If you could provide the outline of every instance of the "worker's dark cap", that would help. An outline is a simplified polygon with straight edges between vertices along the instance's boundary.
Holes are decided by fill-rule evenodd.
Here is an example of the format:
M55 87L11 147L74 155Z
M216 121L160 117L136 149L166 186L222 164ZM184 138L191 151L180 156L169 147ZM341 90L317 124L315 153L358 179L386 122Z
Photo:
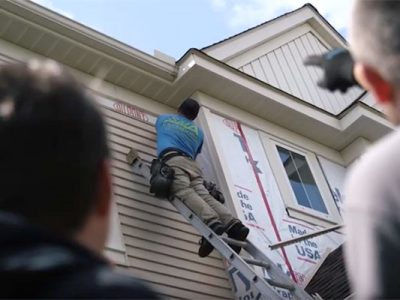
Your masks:
M184 101L183 101L181 105L179 106L178 111L183 115L189 119L192 120L196 119L197 116L199 111L200 107L199 103L195 100L190 98L188 98Z

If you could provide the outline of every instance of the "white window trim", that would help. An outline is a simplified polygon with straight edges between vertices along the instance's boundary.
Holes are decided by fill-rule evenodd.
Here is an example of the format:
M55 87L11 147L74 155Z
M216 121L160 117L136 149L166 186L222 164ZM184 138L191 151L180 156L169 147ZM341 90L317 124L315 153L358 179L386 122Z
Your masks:
M109 228L108 237L104 251L104 254L113 262L120 265L127 265L126 250L123 235L121 229L121 223L119 217L117 203L113 199L111 205Z
M324 226L330 226L333 224L338 224L342 222L341 217L336 206L328 185L325 178L322 170L318 162L316 154L312 152L289 143L281 141L275 138L272 138L266 134L262 134L262 140L265 150L284 202L288 215L295 218L309 222L316 225ZM277 146L280 146L286 149L297 153L305 157L312 174L317 185L325 205L328 211L328 215L304 206L299 205L287 175L280 159Z

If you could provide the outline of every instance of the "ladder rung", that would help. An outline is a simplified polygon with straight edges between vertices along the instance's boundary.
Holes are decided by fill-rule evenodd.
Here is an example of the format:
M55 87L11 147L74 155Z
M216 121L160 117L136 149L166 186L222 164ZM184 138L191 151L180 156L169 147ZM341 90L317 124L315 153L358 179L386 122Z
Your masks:
M259 260L257 260L249 258L243 258L245 262L249 264L258 266L262 267L266 269L269 269L270 268L270 264L267 263L263 261Z
M288 284L275 281L271 279L266 279L266 280L270 285L280 288L286 289L290 291L294 291L295 289L294 285L292 284Z
M243 241L240 241L226 237L221 237L224 242L225 240L225 242L230 244L231 245L238 246L243 248L247 246L247 243Z
M304 290L292 283L288 277L275 265L273 261L264 254L250 241L241 241L219 236L210 230L210 228L197 216L179 199L174 197L169 199L171 203L200 234L209 239L211 243L220 253L224 258L230 261L231 265L241 272L244 277L248 279L251 283L259 292L259 296L273 300L277 300L281 299L273 286L281 288L291 291L293 295L293 299L313 300L311 296L307 294ZM127 160L134 172L143 175L149 182L151 177L150 168L146 163L141 160L137 151L133 149L128 155ZM251 259L245 259L234 252L232 248L228 247L224 242L233 246L237 246L245 249L253 258ZM260 266L268 269L268 273L272 279L268 279L258 276L254 269L249 264Z

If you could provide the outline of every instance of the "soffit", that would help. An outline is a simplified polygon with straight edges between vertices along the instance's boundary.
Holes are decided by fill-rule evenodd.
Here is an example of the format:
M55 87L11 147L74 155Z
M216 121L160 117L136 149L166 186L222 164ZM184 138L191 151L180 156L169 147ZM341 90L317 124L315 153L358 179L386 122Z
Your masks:
M160 98L171 89L171 85L176 76L177 70L175 64L169 64L135 49L114 40L72 21L47 10L29 1L0 1L0 38L13 44L38 54L44 57L53 59L65 65L93 76L102 78L106 81L151 98Z
M341 129L337 118L312 105L306 103L297 98L226 65L208 56L197 50L191 50L174 66L159 62L150 56L141 57L135 49L123 49L123 45L116 44L114 49L109 45L104 44L89 48L88 43L78 42L84 37L86 33L75 31L75 38L56 29L55 21L51 21L51 26L38 25L43 18L39 13L25 10L23 15L14 11L21 0L14 3L7 1L0 1L0 38L26 49L25 54L18 57L23 60L31 57L30 50L44 57L50 57L68 66L94 76L103 75L105 80L111 83L173 107L177 107L182 99L200 91L276 124L336 149L343 147L350 141L351 134L341 135L346 129ZM387 132L389 127L379 121L372 121L367 118L362 124L355 128L360 131L360 135L372 140L382 136L381 132ZM9 56L13 57L12 53L16 47L9 47ZM140 60L142 64L135 64L136 60ZM92 43L97 43L92 35ZM68 31L65 24L61 27ZM371 127L370 131L362 132Z
M178 76L177 88L181 88L180 78L184 78L189 82L196 82L196 90L204 93L247 112L297 133L337 150L341 150L358 137L364 137L371 141L375 141L392 130L392 126L383 118L382 114L361 103L356 103L339 117L329 114L324 111L278 89L272 87L250 76L245 76L240 72L222 63L217 63L210 57L198 51L194 50L179 62L182 70L186 64L191 66ZM171 105L178 105L178 99L169 103ZM224 113L222 108L218 113ZM186 82L184 85L189 86ZM253 126L255 124L247 124Z

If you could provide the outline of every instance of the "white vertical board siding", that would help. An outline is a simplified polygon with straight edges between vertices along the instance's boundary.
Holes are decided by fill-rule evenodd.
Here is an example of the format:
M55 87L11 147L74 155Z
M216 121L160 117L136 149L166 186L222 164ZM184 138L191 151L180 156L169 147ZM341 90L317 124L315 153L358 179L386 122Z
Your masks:
M199 236L170 203L153 197L149 192L149 186L146 180L138 174L133 174L126 162L125 156L130 147L137 149L144 160L149 163L156 153L155 129L153 125L155 117L140 111L132 106L102 98L100 102L108 129L108 134L112 155L113 193L117 206L126 254L127 269L150 283L166 298L177 299L232 299L231 287L221 257L214 252L210 257L202 259L197 256ZM125 107L130 109L121 109L121 105Z
M239 67L240 70L246 73L272 85L309 103L333 114L338 114L347 107L362 94L362 90L358 88L353 88L349 90L344 94L338 92L332 93L318 87L317 82L322 77L322 72L319 68L313 67L305 67L303 61L307 56L315 54L321 54L329 50L312 32L308 32L255 59Z

